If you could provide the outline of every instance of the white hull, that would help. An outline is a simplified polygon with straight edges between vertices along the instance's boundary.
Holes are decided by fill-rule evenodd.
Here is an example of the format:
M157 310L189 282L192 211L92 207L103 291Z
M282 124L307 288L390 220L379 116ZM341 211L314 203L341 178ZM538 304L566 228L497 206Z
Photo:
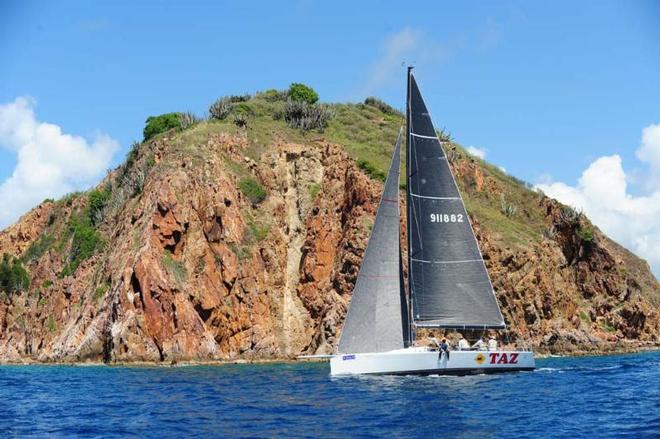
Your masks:
M437 351L422 347L413 347L388 352L345 354L334 355L330 361L331 375L378 374L396 374L405 375L412 374L427 375L431 374L448 375L457 375L491 373L508 372L535 369L535 363L533 353L529 351L501 350L487 351L451 351L449 357L442 355Z

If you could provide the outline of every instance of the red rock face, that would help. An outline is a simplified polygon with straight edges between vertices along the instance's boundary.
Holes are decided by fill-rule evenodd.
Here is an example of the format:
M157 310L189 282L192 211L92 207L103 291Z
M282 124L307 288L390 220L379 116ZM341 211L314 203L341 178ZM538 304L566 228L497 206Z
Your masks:
M47 225L53 208L53 202L46 201L41 204L20 218L15 224L0 232L0 256L4 253L19 255L24 253L33 241L39 237Z
M98 230L106 246L81 264L72 276L59 278L70 251L71 240L59 240L28 266L33 280L29 291L4 299L0 304L0 359L4 361L170 361L290 358L301 353L329 353L336 346L383 186L358 169L340 146L319 142L301 145L276 140L256 158L246 157L251 146L245 135L210 135L193 146L180 147L174 134L142 146L131 168L117 170L103 183L112 185L113 199ZM504 246L496 233L483 227L478 217L471 218L513 337L525 338L541 350L556 352L621 349L659 342L660 318L649 297L659 285L637 259L595 230L593 242L577 241L575 231L561 220L560 206L546 197L530 208L539 210L556 232L552 238L517 248ZM87 206L84 196L68 204L44 203L0 235L1 250L20 256L44 233L63 236L71 216ZM476 192L497 194L503 187L469 160L454 161L457 177L471 179ZM256 205L239 189L245 178L257 180L269 195Z

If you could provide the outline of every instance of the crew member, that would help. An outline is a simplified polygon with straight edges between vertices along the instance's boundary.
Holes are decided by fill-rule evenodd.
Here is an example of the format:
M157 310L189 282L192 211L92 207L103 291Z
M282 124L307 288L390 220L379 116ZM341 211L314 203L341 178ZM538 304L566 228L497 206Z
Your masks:
M465 339L463 335L461 335L458 344L458 350L469 350L470 348L468 341Z
M440 343L441 356L443 352L446 355L447 360L449 360L450 350L450 346L446 338L443 338L441 344Z

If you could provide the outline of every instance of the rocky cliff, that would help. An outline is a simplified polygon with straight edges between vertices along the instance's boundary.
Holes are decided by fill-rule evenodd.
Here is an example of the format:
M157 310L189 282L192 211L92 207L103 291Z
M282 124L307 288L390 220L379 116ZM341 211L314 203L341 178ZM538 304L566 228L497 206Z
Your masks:
M61 200L44 202L0 234L0 251L21 258L32 280L28 290L0 297L0 361L102 361L106 362L216 360L288 358L301 353L329 353L336 345L383 185L355 163L361 158L384 170L401 118L367 105L336 105L334 118L325 133L301 133L269 115L270 107L257 96L242 105L253 108L246 126L224 121L200 122L180 132L170 131L134 147L125 164L110 173L94 191L69 195ZM454 146L447 151L466 203L512 337L525 339L542 352L618 351L660 344L660 286L645 263L605 236L584 217Z

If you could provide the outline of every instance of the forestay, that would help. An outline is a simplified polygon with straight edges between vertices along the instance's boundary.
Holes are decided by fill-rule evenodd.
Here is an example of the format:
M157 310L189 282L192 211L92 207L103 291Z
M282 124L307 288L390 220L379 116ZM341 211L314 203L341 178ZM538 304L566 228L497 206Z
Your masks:
M391 164L387 176L382 197L353 293L351 301L338 346L339 353L359 353L382 352L404 348L404 330L408 333L407 308L404 294L400 255L399 179L401 131L395 145Z
M411 70L408 77L407 123L408 127L407 149L408 165L408 199L409 281L412 300L413 321L417 327L472 328L503 328L505 324L497 303L496 298L461 197L453 177L444 151L439 141L429 113Z

